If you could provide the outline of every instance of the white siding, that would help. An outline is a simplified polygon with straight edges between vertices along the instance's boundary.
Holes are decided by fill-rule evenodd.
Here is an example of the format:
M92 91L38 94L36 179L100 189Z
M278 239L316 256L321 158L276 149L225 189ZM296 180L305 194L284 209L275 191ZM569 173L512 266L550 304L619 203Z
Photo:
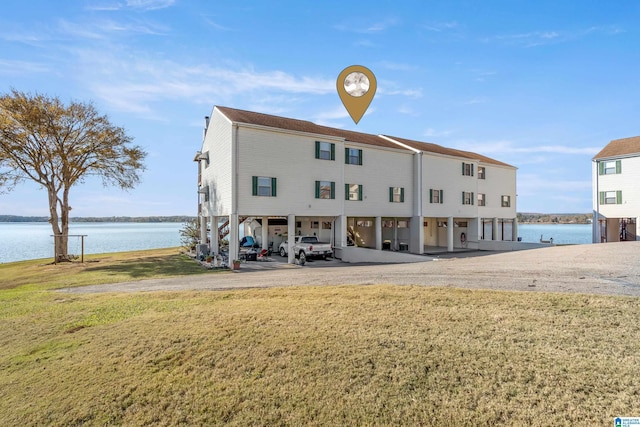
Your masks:
M208 216L212 215L221 216L229 215L232 211L232 159L231 155L232 143L232 125L218 110L214 110L208 128L204 141L202 149L202 153L209 152L209 166L205 168L202 165L202 186L209 186L209 203L203 203L203 215Z
M265 129L257 129L240 125L237 141L239 157L238 180L238 210L240 215L259 215L276 216L292 214L299 216L338 216L342 210L343 193L342 167L344 162L343 143L335 138L330 139ZM277 197L252 196L252 176L277 177ZM315 181L316 181L335 181L335 200L315 199ZM315 158L315 141L335 142L335 161L323 160Z
M413 209L413 154L408 151L402 152L398 150L386 149L363 145L358 145L351 143L347 143L347 148L357 148L363 150L362 159L362 165L344 164L344 148L335 157L344 167L344 182L350 184L363 184L363 201L345 201L345 215L350 216L369 216L373 215L387 217L411 217ZM404 203L393 203L389 201L389 187L399 187L404 188ZM336 193L344 200L344 185L342 185Z
M473 192L475 200L478 192L477 175L477 162L444 156L435 155L426 152L423 156L423 216L428 217L477 217L477 200L473 201L474 205L462 205L462 192ZM429 189L443 190L443 203L430 203ZM462 162L474 164L474 176L469 176L462 175Z
M516 169L504 167L496 165L481 164L485 169L485 179L478 179L478 186L477 193L485 193L485 207L478 207L478 215L483 218L516 218ZM501 195L506 195L510 196L510 207L506 208L501 206Z
M640 216L640 157L631 157L621 159L621 174L598 175L597 163L593 162L592 169L594 196L593 205L595 211L596 205L599 201L599 195L596 191L596 179L598 179L598 188L599 192L613 191L622 191L622 204L600 204L599 209L601 217L614 218L623 218L636 217Z

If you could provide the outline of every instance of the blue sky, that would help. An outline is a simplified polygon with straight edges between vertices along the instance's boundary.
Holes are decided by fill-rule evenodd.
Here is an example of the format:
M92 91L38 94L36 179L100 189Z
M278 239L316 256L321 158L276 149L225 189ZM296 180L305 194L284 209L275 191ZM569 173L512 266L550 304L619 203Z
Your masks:
M325 125L376 134L383 133L478 152L518 167L517 209L521 212L591 212L591 157L612 139L638 135L640 96L640 1L395 1L359 2L143 0L4 1L0 18L0 91L40 92L70 100L91 101L150 153L140 186L129 192L103 187L98 180L90 180L71 191L72 216L153 215L195 215L197 207L195 153L201 146L203 118L219 105L308 120ZM349 65L364 65L375 73L379 87L367 114L355 125L343 107L334 87L338 74ZM27 183L0 197L0 214L48 215L45 191Z

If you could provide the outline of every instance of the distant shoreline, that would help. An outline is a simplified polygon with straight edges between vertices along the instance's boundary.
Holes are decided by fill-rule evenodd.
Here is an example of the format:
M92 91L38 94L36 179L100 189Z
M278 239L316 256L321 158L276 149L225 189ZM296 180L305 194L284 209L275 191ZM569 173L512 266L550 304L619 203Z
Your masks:
M74 217L70 218L70 223L102 223L106 222L113 223L180 223L195 220L195 216L178 215L174 216L154 216L136 217L122 216L100 217ZM45 222L49 222L49 217L39 216L27 216L5 215L0 215L0 223L24 223Z

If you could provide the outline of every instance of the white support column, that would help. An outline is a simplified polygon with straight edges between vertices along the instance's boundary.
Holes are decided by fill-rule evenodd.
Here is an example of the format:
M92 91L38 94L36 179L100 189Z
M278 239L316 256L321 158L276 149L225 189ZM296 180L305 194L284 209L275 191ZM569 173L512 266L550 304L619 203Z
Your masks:
M262 217L262 237L261 235L262 241L262 249L268 249L268 233L269 221L268 217L264 216L266 217Z
M382 250L382 221L380 216L375 217L375 223L376 231L375 229L376 246L375 246L377 250Z
M454 224L453 217L448 217L447 222L447 251L449 252L453 252L454 244L453 245L454 231Z
M512 231L512 239L513 241L517 241L518 239L518 222L517 217L515 218L513 218Z
M493 234L492 240L501 240L499 237L498 222L498 218L493 218L492 230L492 234Z
M200 217L200 243L202 244L206 244L207 242L207 217L203 215L203 216Z
M228 236L229 240L229 268L231 269L233 266L232 261L239 258L239 224L238 213L229 215L229 232Z
M409 252L416 254L424 254L424 217L420 216L413 216L410 221L410 233Z
M218 216L211 216L210 247L210 254L215 254L217 257L219 250L219 239L218 220Z
M288 264L295 264L295 255L293 251L293 247L295 238L295 214L288 214L288 238L287 236L288 243Z

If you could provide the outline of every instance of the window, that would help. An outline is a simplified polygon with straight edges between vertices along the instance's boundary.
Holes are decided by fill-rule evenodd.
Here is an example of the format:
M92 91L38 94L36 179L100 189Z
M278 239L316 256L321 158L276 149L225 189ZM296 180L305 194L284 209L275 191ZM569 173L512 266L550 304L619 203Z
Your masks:
M300 221L296 221L296 228L301 228L302 226L302 222Z
M473 205L474 203L474 193L472 192L462 192L462 204L465 205Z
M408 221L406 220L398 220L397 223L397 227L400 228L408 228Z
M600 192L600 204L622 204L622 192L620 191L607 191L603 192Z
M372 227L373 225L373 221L369 220L357 220L356 222L356 226L359 227Z
M345 164L362 165L362 149L346 148L345 146Z
M501 198L501 206L504 207L510 207L510 196L508 195L502 195Z
M394 221L392 220L383 220L382 223L382 227L385 228L393 228L394 226Z
M480 167L479 165L478 170L478 179L485 179L485 167Z
M276 197L276 178L268 177L252 176L252 195L255 196Z
M599 162L599 175L617 174L621 174L621 160L614 160L610 161Z
M325 181L315 181L315 198L320 199L335 199L335 182Z
M327 142L315 141L315 159L331 160L335 160L335 144Z
M454 227L467 228L468 226L468 222L466 221L456 221L458 222L454 222Z
M322 224L322 229L327 230L331 230L332 228L332 222L328 221L323 221Z
M478 206L486 206L485 203L485 194L481 193L479 193L477 197L477 202Z
M462 175L469 176L473 176L474 174L474 165L470 163L467 163L463 162L462 165Z
M404 188L402 187L389 187L389 201L393 203L404 203Z
M319 221L311 221L310 224L310 228L313 229L318 229L319 227Z
M443 203L443 190L440 190L430 189L429 192L430 203L434 203L441 204Z
M345 184L345 200L358 201L362 201L363 197L363 186L356 184Z

